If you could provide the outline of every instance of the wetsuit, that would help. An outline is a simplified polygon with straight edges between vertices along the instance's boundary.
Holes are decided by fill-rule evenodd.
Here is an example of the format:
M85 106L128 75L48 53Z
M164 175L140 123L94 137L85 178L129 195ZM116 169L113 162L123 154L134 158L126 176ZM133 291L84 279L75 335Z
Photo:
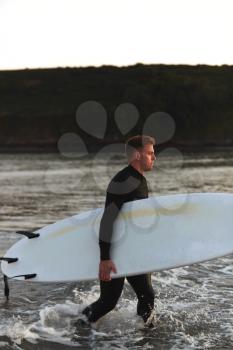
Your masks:
M99 239L100 251L100 256L101 260L110 260L111 243L113 232L113 224L123 204L131 201L148 198L148 190L146 178L130 165L129 165L114 176L107 189L105 208L100 225ZM109 281L100 281L100 298L95 302L83 310L83 312L88 318L90 322L95 322L115 307L120 296L123 288L125 277L119 278L115 278ZM143 320L146 321L154 307L154 292L151 283L151 274L144 274L140 275L126 277L127 280L134 290L138 298L137 311L138 315L142 316Z

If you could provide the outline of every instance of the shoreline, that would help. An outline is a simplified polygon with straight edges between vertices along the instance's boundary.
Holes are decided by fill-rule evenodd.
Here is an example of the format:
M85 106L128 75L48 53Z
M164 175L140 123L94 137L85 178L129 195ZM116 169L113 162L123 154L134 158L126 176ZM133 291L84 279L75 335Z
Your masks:
M172 144L168 144L170 145L157 146L158 152L164 149L175 148L185 153L197 153L212 152L216 152L233 151L233 145L192 145ZM38 154L53 153L62 154L58 151L57 146L23 146L0 146L0 154L21 154L25 153L32 154ZM93 155L98 152L89 150L88 154ZM101 146L100 148L98 151L101 151ZM73 153L78 153L77 151Z

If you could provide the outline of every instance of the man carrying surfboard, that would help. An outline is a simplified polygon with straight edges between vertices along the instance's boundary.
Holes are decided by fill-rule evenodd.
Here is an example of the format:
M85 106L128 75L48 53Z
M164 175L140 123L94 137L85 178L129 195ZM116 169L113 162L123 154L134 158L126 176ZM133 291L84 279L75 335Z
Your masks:
M83 310L83 314L87 317L89 322L95 322L114 308L122 292L125 278L123 277L111 279L111 273L117 273L117 268L111 258L111 245L114 223L124 203L141 199L148 198L148 190L146 178L144 176L145 172L152 170L156 158L154 151L155 139L145 135L138 135L128 139L125 146L126 154L129 165L117 173L110 182L107 189L105 207L101 221L99 234L100 256L99 272L100 286L100 296L98 300ZM142 317L147 326L153 326L154 316L154 292L152 287L150 274L143 274L135 276L130 276L126 277L136 294L138 299L137 310L137 314Z

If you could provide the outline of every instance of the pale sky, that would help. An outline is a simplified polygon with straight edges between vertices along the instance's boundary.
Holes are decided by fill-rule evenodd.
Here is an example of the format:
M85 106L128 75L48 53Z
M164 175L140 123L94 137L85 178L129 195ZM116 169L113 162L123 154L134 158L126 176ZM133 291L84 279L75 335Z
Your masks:
M88 66L114 65L121 66L132 65L136 63L153 64L208 64L212 65L233 64L233 47L232 43L233 25L233 0L0 0L0 70L43 67Z

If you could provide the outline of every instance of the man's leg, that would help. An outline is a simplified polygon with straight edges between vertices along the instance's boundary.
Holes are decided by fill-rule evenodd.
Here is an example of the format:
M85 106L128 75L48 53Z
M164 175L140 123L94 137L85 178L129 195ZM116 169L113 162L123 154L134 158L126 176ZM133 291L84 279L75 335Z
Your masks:
M150 316L154 308L154 291L151 282L151 274L142 274L144 275L131 276L127 277L127 280L134 290L136 294L138 299L137 310L137 314L143 318L144 322L146 322Z
M91 322L96 322L99 318L103 316L109 312L115 307L120 296L121 295L124 283L124 277L122 278L117 278L113 279L110 281L100 281L100 298L95 302L89 306L84 309L82 313L87 316L88 320Z

